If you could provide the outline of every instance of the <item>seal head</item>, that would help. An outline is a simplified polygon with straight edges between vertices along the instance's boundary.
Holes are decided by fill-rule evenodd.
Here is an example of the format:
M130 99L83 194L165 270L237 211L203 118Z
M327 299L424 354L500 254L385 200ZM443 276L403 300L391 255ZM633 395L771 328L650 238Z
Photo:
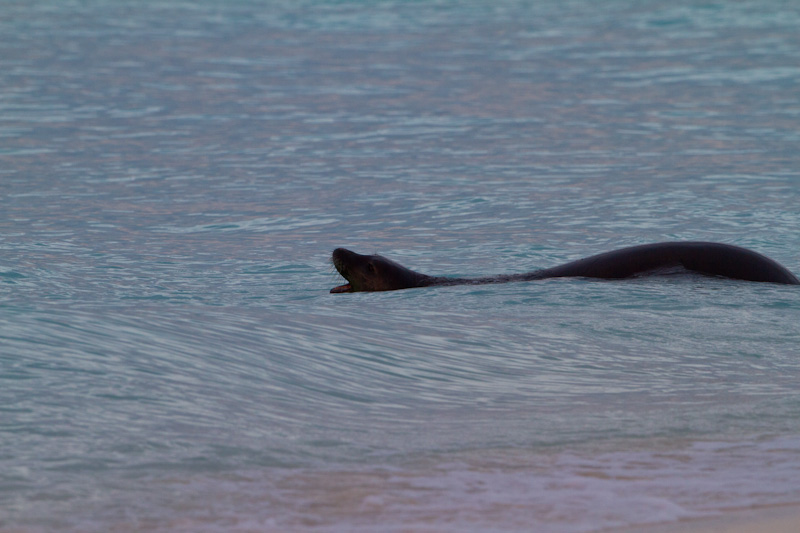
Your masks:
M411 270L391 260L379 255L362 255L343 248L338 248L333 251L331 259L335 269L349 282L333 288L330 292L335 293L370 291L384 291L426 286L430 284L431 277Z

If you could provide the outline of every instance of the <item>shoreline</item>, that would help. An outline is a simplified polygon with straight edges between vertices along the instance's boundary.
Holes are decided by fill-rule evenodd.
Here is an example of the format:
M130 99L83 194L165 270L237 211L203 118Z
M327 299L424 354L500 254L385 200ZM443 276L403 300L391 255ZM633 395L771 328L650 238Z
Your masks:
M765 532L774 533L795 533L800 532L800 503L790 504L725 510L718 516L702 518L681 520L676 522L636 526L616 530L616 533L761 533ZM611 533L611 530L604 530L604 533Z

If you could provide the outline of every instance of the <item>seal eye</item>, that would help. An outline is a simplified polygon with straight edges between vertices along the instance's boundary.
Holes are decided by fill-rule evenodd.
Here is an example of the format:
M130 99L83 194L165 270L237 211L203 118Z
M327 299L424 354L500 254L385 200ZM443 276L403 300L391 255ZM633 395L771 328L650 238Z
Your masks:
M373 264L374 263L368 263L367 266L368 271L373 274L375 273L375 268Z

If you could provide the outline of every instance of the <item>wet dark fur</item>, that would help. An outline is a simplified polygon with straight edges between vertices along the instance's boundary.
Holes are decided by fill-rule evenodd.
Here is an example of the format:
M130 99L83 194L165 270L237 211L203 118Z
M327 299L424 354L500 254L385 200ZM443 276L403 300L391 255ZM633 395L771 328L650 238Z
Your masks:
M653 273L674 267L704 274L743 280L798 285L800 280L785 268L770 258L744 248L724 244L707 242L665 242L625 248L596 255L554 267L521 274L503 275L479 278L451 278L426 275L409 269L380 255L361 255L343 248L337 248L332 255L332 261L336 269L350 283L334 288L331 292L384 291L436 285L481 284L536 280L557 277L580 277L610 279L618 279Z

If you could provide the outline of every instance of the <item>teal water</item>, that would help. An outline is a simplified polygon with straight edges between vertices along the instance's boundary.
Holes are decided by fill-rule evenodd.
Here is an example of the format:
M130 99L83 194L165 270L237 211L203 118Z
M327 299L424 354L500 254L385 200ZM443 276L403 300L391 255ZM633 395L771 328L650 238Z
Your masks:
M797 96L800 10L790 2L541 2L230 2L39 2L4 5L0 29L0 531L594 531L713 515L732 508L800 502L800 292L795 288L686 275L608 282L568 279L490 286L445 287L370 294L329 294L342 281L328 260L335 246L380 253L417 270L435 275L474 276L529 271L624 246L666 240L712 240L753 248L800 274L800 101Z

